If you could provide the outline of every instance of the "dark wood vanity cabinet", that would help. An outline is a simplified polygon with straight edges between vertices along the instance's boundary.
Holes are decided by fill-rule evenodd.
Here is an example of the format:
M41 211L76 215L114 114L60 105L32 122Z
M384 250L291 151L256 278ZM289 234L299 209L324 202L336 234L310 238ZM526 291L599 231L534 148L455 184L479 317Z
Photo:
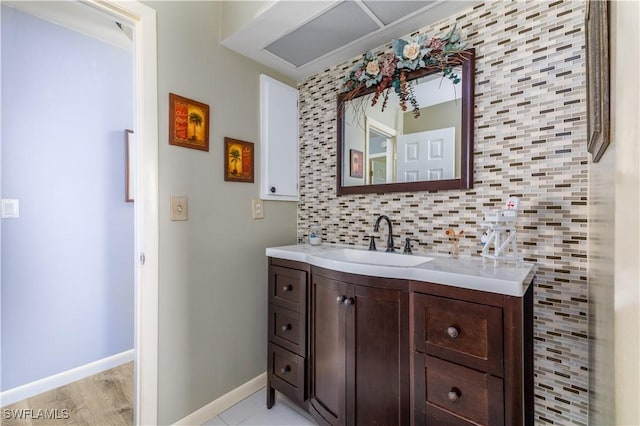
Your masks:
M312 267L310 322L310 350L309 359L310 381L310 412L320 424L339 425L373 424L386 425L410 424L410 414L409 295L406 282L345 274Z
M524 297L515 297L424 283L412 283L414 289L426 293L416 292L412 293L414 344L413 385L414 391L414 425L467 425L510 426L533 425L533 347L532 284Z
M510 426L533 425L533 284L529 285L523 298L430 283L356 275L310 266L305 263L269 258L269 276L267 404L271 409L276 389L301 406L322 425L475 425Z
M307 311L309 279L309 264L270 258L268 276L268 355L267 378L267 405L269 409L273 406L275 398L275 389L306 409L308 381L307 370Z

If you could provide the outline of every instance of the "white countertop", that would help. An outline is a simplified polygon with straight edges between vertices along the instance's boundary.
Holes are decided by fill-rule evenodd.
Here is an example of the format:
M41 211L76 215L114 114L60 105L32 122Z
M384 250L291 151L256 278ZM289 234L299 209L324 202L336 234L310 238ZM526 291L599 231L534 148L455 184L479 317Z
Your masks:
M453 259L447 255L414 253L414 257L425 257L425 262L414 266L388 266L362 262L346 261L335 260L330 257L322 257L328 252L346 248L367 251L365 247L328 244L313 246L307 244L266 248L266 255L270 257L302 262L328 269L349 273L387 278L395 278L428 282L513 296L522 297L526 291L536 271L535 264L522 262L518 263L501 261L496 267L492 260L475 257L461 257L457 259ZM389 254L389 256L409 256L402 254Z

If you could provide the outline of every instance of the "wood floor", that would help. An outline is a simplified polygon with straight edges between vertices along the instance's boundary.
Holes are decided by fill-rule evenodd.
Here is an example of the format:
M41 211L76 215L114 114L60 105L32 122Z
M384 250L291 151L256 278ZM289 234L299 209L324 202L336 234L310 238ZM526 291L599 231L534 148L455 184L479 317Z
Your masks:
M3 407L0 413L0 425L5 426L47 426L70 425L129 426L133 425L133 361L120 366L10 405Z

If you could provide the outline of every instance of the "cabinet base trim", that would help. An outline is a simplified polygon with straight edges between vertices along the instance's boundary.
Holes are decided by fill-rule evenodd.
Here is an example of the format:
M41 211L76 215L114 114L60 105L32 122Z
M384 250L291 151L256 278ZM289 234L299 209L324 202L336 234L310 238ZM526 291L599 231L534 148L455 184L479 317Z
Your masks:
M173 425L188 425L203 424L207 421L223 412L227 409L234 405L266 386L266 381L267 373L265 372L252 379L188 415L175 423Z

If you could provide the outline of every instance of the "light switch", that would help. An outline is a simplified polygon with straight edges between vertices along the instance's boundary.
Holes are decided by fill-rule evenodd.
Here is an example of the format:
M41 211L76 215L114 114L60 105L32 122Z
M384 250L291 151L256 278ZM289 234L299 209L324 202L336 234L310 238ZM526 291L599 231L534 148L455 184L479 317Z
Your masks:
M264 217L264 201L255 199L253 200L252 201L252 215L253 219L263 219Z
M1 218L19 218L19 199L2 199L2 211Z
M185 196L171 196L171 221L188 221L188 198Z

